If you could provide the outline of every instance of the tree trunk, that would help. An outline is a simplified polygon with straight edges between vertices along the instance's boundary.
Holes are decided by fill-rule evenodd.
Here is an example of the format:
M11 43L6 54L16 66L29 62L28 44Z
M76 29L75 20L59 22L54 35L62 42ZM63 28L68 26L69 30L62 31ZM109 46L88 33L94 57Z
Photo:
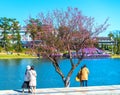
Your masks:
M64 82L64 87L70 87L70 77L69 77L65 79Z
M81 58L75 66L72 61L72 59L71 62L72 62L71 65L72 66L69 72L68 71L68 75L65 77L60 68L59 65L58 60L57 62L56 58L53 58L48 56L49 59L51 60L56 71L61 77L63 81L64 85L64 87L69 87L70 85L70 78L72 74L75 69L80 63Z

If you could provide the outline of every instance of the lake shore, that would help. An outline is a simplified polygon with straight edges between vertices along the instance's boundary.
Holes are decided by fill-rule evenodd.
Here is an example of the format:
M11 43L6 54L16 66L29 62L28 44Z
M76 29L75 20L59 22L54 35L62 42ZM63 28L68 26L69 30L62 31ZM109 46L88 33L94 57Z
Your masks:
M25 58L37 58L37 56L29 54L21 53L16 53L10 54L4 53L0 53L0 59L12 59ZM111 58L120 58L120 55L111 55Z
M120 55L111 55L111 58L120 58Z
M25 58L37 58L37 57L29 54L19 53L8 54L6 53L0 53L0 59L12 59Z

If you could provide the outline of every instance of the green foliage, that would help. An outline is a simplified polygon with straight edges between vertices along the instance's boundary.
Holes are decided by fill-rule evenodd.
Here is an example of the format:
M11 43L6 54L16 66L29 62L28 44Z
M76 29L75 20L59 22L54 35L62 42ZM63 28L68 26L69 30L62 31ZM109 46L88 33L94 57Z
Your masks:
M119 30L115 30L117 31L114 31L107 35L110 37L111 37L114 42L114 53L116 54L120 54L120 31Z
M4 48L8 50L7 44L9 44L9 41L8 41L8 33L10 30L11 29L11 21L12 19L4 17L3 18L0 18L0 29L2 29L4 31L2 33L3 38L1 39L2 40L2 44ZM7 43L8 42L8 43Z
M3 38L2 39L1 38L2 42L1 46L4 47L5 50L7 51L11 51L13 48L14 44L18 44L15 46L19 47L17 49L17 51L22 51L22 46L21 42L20 29L19 22L15 19L3 17L4 18L0 18L0 29L2 29L2 34Z
M1 53L3 49L0 45L0 51Z
M28 21L27 19L26 25L27 23L26 28L28 33L29 32L31 35L31 37L34 41L37 34L37 32L41 32L41 27L42 23L38 20L40 19L31 18L30 17Z

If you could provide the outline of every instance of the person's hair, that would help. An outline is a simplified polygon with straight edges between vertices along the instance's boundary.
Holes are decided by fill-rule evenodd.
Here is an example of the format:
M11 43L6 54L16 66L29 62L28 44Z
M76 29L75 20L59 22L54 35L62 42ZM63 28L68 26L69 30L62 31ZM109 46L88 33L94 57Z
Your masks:
M82 66L85 67L86 67L86 65Z
M31 66L31 69L34 70L34 66Z

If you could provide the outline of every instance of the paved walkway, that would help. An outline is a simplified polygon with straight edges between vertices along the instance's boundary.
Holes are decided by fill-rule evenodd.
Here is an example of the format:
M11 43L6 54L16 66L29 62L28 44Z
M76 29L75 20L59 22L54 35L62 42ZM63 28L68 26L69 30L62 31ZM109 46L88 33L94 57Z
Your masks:
M23 94L21 90L0 90L0 95L120 95L120 85L114 85L110 86L98 86L84 87L77 87L63 88L52 88L38 89L36 90L36 94L27 93L27 91L25 91L25 94L24 92Z

